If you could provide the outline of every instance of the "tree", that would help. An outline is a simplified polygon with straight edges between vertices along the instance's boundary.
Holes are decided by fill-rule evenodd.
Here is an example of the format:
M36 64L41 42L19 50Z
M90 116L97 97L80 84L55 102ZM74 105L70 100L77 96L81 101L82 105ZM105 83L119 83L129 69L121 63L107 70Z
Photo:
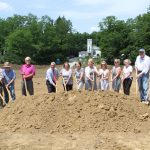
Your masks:
M129 28L128 24L125 21L121 20L116 20L118 19L114 16L109 16L104 19L103 22L100 22L100 34L99 32L100 40L100 44L102 52L102 57L104 57L108 62L109 63L113 63L113 60L116 58L121 58L121 54L126 52L125 50L129 44L129 38L128 40L129 34L132 30L132 28ZM127 56L127 53L126 54Z
M35 53L32 49L32 35L30 31L26 29L20 29L18 30L17 30L12 33L7 37L6 42L6 47L7 51L6 54L7 60L8 60L14 63L18 63L17 64L22 62L23 59L24 61L24 57L29 56L33 56L34 52Z

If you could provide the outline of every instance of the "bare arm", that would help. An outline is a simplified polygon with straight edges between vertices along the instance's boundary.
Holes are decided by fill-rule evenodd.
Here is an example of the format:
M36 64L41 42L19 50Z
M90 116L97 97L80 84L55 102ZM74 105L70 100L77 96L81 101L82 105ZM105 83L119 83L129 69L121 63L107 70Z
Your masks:
M112 79L114 81L119 75L120 77L121 72L121 68L120 67L117 71L117 72L116 76Z

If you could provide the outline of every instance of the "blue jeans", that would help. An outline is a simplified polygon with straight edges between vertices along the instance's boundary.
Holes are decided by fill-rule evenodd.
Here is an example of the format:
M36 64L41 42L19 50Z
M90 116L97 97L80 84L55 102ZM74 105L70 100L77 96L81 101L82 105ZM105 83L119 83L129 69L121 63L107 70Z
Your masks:
M10 93L12 101L14 101L16 98L14 86L14 84L12 84L8 87L10 88L8 89ZM9 95L7 90L5 86L4 87L4 88L5 102L8 103L9 101Z
M93 84L90 80L85 80L85 90L92 90L92 87L93 89L93 90L97 90L97 88L96 79ZM93 87L93 86L94 86L95 87Z
M138 83L140 95L141 102L142 101L148 101L149 95L148 97L149 91L148 93L149 87L149 71L147 74L143 74L140 78L139 76Z

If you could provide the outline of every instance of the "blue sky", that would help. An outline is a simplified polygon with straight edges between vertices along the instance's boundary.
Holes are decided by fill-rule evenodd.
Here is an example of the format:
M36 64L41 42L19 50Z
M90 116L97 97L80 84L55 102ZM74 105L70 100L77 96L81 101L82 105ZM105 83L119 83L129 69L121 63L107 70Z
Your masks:
M52 19L56 19L59 16L64 16L68 19L70 19L73 25L73 27L76 31L83 32L89 32L89 33L93 31L98 30L98 23L104 18L107 16L111 15L115 15L118 19L122 19L125 20L129 18L133 18L140 14L147 12L147 8L148 8L150 4L150 0L0 0L0 16L1 18L5 18L14 15L12 14L26 15L29 13L31 13L40 17L44 15L49 15Z

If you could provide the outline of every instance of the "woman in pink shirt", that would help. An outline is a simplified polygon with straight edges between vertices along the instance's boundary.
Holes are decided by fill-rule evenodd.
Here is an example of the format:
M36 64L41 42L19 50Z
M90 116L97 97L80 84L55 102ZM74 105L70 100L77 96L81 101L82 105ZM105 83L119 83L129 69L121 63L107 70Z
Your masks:
M30 57L26 57L25 60L25 64L21 66L20 71L21 76L22 74L22 80L23 78L21 85L22 91L22 95L27 96L27 93L26 93L28 91L30 95L34 95L34 90L33 83L32 79L35 74L35 69L34 65L31 64L31 59ZM25 85L25 81L26 83L27 91L26 90Z

